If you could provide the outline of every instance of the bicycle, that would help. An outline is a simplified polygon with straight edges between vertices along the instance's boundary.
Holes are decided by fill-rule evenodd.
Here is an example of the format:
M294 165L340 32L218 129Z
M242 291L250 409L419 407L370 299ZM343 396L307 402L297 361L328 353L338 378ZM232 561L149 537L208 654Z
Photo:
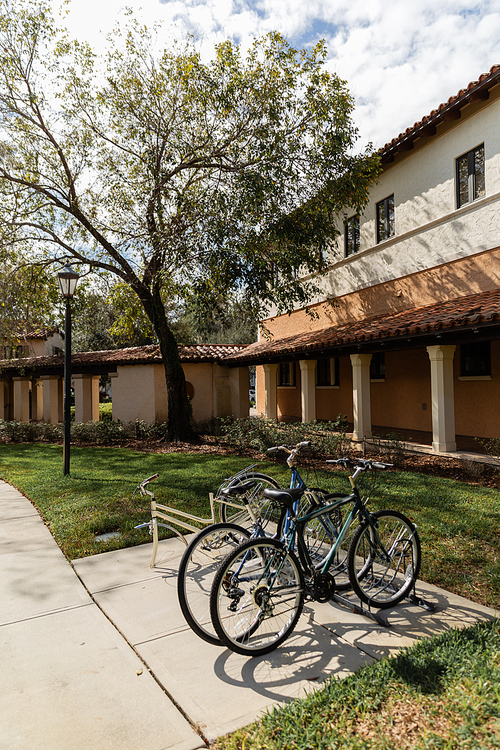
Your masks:
M273 502L261 497L257 517L251 503L243 515L252 522L245 527L231 522L236 517L231 515L231 521L219 523L202 530L191 540L183 554L179 567L177 582L178 599L181 610L187 622L193 631L204 640L214 645L222 645L214 629L210 616L210 593L214 577L219 565L232 550L247 540L268 536L279 538L288 533L290 522L290 514L276 515L272 512ZM317 489L308 489L296 466L296 457L301 450L312 447L311 441L305 441L293 446L276 446L269 449L268 454L282 450L288 453L287 462L291 470L290 486L289 491L295 501L294 510L295 516L299 511L297 503L304 495L311 498L317 504L322 503L322 491ZM240 501L245 505L248 501L248 485L238 485L228 479L218 491L224 502L221 507L231 507L227 502L230 497L240 496ZM306 528L309 550L311 555L318 555L320 535L315 521L315 528ZM330 544L337 538L337 529L327 528L324 523L321 535L323 547L328 533ZM343 493L339 493L335 496L344 497Z
M200 528L193 523L210 526L216 523L216 506L218 506L221 523L238 521L242 523L248 523L250 519L248 511L249 506L253 508L255 514L265 517L269 504L269 500L262 500L265 487L278 488L278 483L272 477L253 470L256 463L238 472L222 482L215 495L209 494L211 513L209 518L197 516L157 502L154 493L146 489L147 485L159 477L158 472L142 481L134 490L133 497L138 493L150 497L151 513L150 520L134 527L135 529L148 528L150 534L153 538L153 548L150 568L154 567L157 555L159 542L158 527L166 528L178 536L187 547L185 536L177 527L190 532L198 532ZM242 494L224 494L225 489L237 487L241 487L250 480L254 484L243 487ZM169 522L162 524L158 519Z
M215 575L210 598L210 610L213 626L221 642L237 653L254 656L266 654L284 642L293 631L301 614L306 596L321 603L331 599L335 591L335 580L330 571L337 550L357 515L361 519L348 548L348 574L352 588L364 603L382 609L398 604L413 588L420 568L421 548L416 526L400 512L386 510L370 513L355 483L360 473L369 469L384 469L388 465L365 459L341 459L330 463L342 463L356 468L349 478L352 490L350 494L324 506L311 503L305 515L293 517L293 499L288 491L267 489L263 495L282 505L282 514L288 511L292 516L289 533L283 540L271 539L249 540L228 555ZM309 554L304 537L304 527L314 519L326 518L347 504L351 506L337 539L324 559L316 565ZM296 545L298 557L293 550Z

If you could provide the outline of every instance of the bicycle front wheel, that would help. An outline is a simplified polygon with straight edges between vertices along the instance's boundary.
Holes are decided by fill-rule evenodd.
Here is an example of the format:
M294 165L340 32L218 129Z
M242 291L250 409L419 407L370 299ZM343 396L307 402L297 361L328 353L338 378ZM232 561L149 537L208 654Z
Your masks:
M240 478L234 480L230 486L250 480L255 480L256 484L247 494L248 501L256 517L259 521L263 529L270 524L278 524L280 510L275 503L263 497L264 489L279 489L279 483L268 475L256 472L250 472ZM219 503L219 513L221 522L230 522L245 526L251 523L251 519L243 502L238 498L230 499L228 504L222 500L218 493L216 499Z
M421 547L416 527L409 519L399 512L384 510L372 514L373 524L364 524L358 528L352 539L348 556L349 577L353 590L364 603L382 609L388 608L400 602L411 590L419 573L421 560Z
M247 541L228 556L215 575L210 602L212 623L220 639L228 648L243 655L258 656L270 652L286 640L295 627L302 611L304 600L304 581L301 567L294 553L288 551L283 543L273 539Z
M212 625L210 617L210 593L215 574L220 564L236 546L250 539L250 532L236 524L220 523L208 527L199 532L192 540L184 552L178 571L177 586L179 604L186 621L198 636L209 643L220 646L221 643Z

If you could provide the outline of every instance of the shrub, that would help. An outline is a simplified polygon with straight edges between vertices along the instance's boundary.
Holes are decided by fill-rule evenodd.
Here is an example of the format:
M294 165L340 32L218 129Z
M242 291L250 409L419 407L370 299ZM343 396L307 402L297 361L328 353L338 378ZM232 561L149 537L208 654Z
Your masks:
M294 422L284 423L259 417L238 419L230 418L214 418L200 425L200 432L216 437L218 443L228 444L241 450L256 450L264 453L268 448L278 445L294 445L302 441L311 440L314 444L315 450L319 455L337 456L346 455L350 447L350 440L346 437L347 427L347 418L339 415L335 421L319 422L315 421L310 423Z
M488 456L495 460L495 469L500 472L500 438L482 439L484 438L474 438L484 449Z

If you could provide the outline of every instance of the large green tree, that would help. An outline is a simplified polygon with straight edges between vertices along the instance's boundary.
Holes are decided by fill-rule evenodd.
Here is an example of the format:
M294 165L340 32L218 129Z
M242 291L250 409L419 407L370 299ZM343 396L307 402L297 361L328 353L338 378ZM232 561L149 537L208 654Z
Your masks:
M48 3L28 0L0 0L0 216L2 240L28 242L33 253L60 260L63 256L114 274L136 294L158 338L165 368L168 397L169 439L186 439L191 433L184 377L175 339L166 315L166 301L193 294L207 306L225 290L242 289L263 310L282 312L307 303L316 289L315 275L324 269L323 251L335 238L334 217L348 205L353 211L365 204L369 186L379 171L377 157L352 154L357 135L352 119L353 102L344 82L324 68L326 50L322 43L308 51L295 51L275 32L254 43L245 55L229 41L216 46L212 60L204 63L192 42L162 49L160 32L150 32L130 19L108 39L108 53L100 60L88 46L73 42L55 24Z

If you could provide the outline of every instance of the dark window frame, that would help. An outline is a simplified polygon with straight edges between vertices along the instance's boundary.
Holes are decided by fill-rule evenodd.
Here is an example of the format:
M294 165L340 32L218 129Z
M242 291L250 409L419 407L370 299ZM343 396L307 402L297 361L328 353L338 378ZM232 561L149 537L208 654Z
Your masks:
M376 219L377 243L379 243L394 236L395 236L395 207L394 194L391 194L381 201L377 202L376 207Z
M486 195L485 164L484 143L483 143L456 158L455 163L456 189L456 204L457 208L467 205ZM462 179L461 174L461 165L466 162L467 169L467 199L463 198L461 192ZM475 155L482 151L482 170L481 181L477 178L481 173L477 171L477 160Z
M460 345L460 377L491 377L491 341L480 341Z
M385 380L386 373L385 352L376 352L372 354L372 358L370 364L370 380Z
M345 257L349 257L359 252L360 248L360 216L357 214L346 219L344 225L344 239Z
M296 384L296 373L295 362L280 362L278 370L278 386L283 387L294 387Z
M330 357L326 358L320 358L317 360L316 371L316 383L317 387L338 387L340 384L340 366L339 357ZM334 363L332 368L332 359ZM332 369L333 370L333 379L332 377Z

